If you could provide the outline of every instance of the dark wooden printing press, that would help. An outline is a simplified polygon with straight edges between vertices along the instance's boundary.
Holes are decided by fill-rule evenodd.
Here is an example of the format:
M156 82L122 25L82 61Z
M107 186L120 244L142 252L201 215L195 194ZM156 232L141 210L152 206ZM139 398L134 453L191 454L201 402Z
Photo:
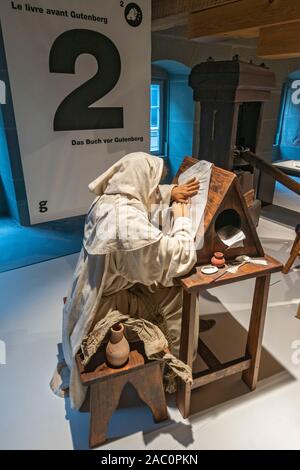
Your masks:
M217 166L226 170L234 171L239 178L242 192L244 194L254 222L257 226L261 208L261 202L257 199L258 175L251 164L240 159L236 161L234 157L234 149L241 146L249 148L252 153L256 151L261 125L261 116L264 103L269 100L276 83L275 74L262 64L261 66L243 62L236 57L231 61L215 61L211 59L194 67L191 73L189 82L194 92L194 100L201 103L200 130L200 142L198 158L212 162Z

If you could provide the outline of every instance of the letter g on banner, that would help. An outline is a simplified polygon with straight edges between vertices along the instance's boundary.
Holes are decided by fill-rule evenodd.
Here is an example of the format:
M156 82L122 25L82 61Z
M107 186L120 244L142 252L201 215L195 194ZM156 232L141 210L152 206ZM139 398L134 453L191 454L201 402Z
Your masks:
M292 94L291 99L293 104L295 105L299 105L300 103L300 80L296 80L292 83L291 87L294 91L295 90Z
M5 365L6 363L6 345L4 341L0 340L0 365Z

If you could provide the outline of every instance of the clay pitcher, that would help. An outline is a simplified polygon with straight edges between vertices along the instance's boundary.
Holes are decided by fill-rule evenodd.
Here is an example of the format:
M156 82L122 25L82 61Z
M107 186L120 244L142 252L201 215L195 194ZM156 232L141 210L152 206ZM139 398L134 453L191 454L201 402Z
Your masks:
M124 366L128 360L130 351L129 343L124 335L124 324L120 323L113 326L110 330L110 339L107 345L106 350L106 358L110 366L118 368Z

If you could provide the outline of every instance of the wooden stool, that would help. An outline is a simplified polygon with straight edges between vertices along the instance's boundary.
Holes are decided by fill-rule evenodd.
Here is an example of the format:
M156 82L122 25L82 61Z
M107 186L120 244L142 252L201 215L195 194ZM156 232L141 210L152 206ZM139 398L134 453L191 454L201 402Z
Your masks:
M192 368L194 347L194 332L196 320L195 311L196 301L198 293L208 289L252 278L256 280L251 316L245 355L241 358L235 359L223 364L218 359L200 339L198 345L198 352L209 368L193 375L193 384L186 384L179 380L177 395L177 406L185 419L190 415L190 403L192 390L236 373L243 372L243 380L252 391L256 388L260 363L263 335L271 274L282 270L282 264L267 255L264 259L268 262L267 266L249 264L242 266L236 274L227 273L219 279L212 283L214 277L202 274L201 267L197 267L192 274L179 280L179 284L183 287L183 303L180 352L180 359Z
M106 363L104 352L100 350L92 359L86 368L83 367L79 353L76 358L82 384L90 387L90 434L89 443L91 448L99 446L106 441L107 428L111 417L113 413L117 408L123 388L129 382L136 390L139 396L150 408L153 414L155 422L160 422L168 419L167 409L162 379L161 364L156 361L152 361L146 362L143 354L136 350L131 351L129 359L127 363L124 367L117 369L110 368Z
M295 229L296 234L296 238L293 245L290 256L286 264L283 269L283 274L288 274L297 257L300 255L300 224L298 224Z

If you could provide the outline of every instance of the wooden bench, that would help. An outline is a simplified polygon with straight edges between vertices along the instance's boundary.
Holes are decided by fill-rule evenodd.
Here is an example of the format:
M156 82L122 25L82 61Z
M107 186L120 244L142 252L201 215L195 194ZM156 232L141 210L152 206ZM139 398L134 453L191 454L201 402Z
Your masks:
M156 361L147 361L140 350L132 350L127 364L121 368L116 369L109 367L105 361L105 355L103 349L98 351L92 359L90 363L84 369L79 353L76 357L77 364L80 374L81 381L83 385L90 386L90 435L89 442L91 448L99 446L105 442L109 422L114 411L117 409L121 394L126 384L131 384L136 390L141 400L145 402L151 409L155 422L160 422L168 419L168 415L162 378L161 364Z

